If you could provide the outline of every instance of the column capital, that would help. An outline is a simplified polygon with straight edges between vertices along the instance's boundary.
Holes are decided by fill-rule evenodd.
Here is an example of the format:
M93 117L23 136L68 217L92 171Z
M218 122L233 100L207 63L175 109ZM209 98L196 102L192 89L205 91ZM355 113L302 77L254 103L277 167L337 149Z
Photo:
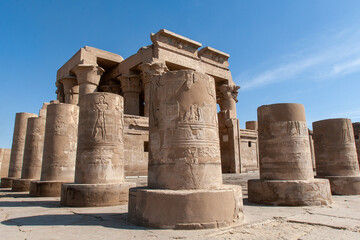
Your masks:
M138 69L141 71L140 76L144 85L150 82L153 77L159 76L169 71L169 70L166 65L165 61L153 58L144 62L138 66Z
M72 76L66 76L64 77L59 79L58 81L62 84L63 84L64 92L66 94L71 92L71 88L76 85L77 85L77 81L76 77Z
M96 85L98 85L100 80L101 75L106 71L98 65L86 64L80 64L71 69L76 75L79 86L80 85L84 83L90 83Z
M237 97L238 93L238 89L240 89L240 87L236 85L231 85L224 84L220 85L218 89L220 94L218 96L218 101L235 100L233 101L238 102Z
M132 92L140 93L142 90L140 81L140 77L137 75L123 75L117 78L120 82L121 84L121 88L123 93Z

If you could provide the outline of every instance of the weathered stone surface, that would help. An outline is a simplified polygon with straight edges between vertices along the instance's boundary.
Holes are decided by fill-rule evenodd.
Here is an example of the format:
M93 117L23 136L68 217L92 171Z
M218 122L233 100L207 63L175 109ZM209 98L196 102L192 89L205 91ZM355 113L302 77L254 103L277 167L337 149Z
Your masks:
M350 119L329 119L327 120L318 121L313 123L313 132L315 152L317 176L360 176L359 165L357 159L356 149L352 125Z
M149 187L163 189L201 189L216 188L222 186L218 128L214 81L210 76L192 71L182 70L165 73L160 78L158 82L152 82L151 94L150 123L150 144L149 167Z
M79 107L72 104L50 104L47 109L46 125L45 130L45 139L43 157L40 182L36 181L32 182L30 188L30 195L35 196L39 196L39 193L45 192L37 189L38 187L41 188L52 189L60 184L64 182L74 182L76 151L77 147L78 121ZM50 186L44 187L47 183L48 180ZM57 187L56 193L60 193L60 191Z
M257 121L248 121L244 124L246 124L246 129L251 130L256 130L257 132L258 128L258 124Z
M11 149L7 149L1 148L0 151L1 166L0 171L0 177L3 178L8 176L9 166L10 159Z
M331 191L328 179L302 180L253 180L248 180L248 201L254 203L279 206L301 206L328 205L332 203Z
M140 92L142 91L141 84L139 76L135 75L132 75L128 76L124 75L120 77L121 86L125 101L124 102L124 112L125 114L134 115L140 115Z
M80 102L79 131L75 173L75 183L64 184L62 189L61 202L63 206L96 206L117 205L127 203L128 194L128 188L136 186L129 184L121 184L124 180L124 140L123 136L124 122L124 106L123 97L110 93L101 93L97 92L83 95Z
M330 119L319 121L313 123L313 131L317 177L322 177L330 180L331 187L333 194L360 194L360 172L355 143L353 127L350 119L339 119Z
M42 117L36 117L34 118L29 118L28 120L26 136L24 154L23 164L21 178L13 181L12 191L30 191L30 180L40 180L43 151L44 142L45 126L46 119ZM19 183L16 182L19 181Z
M136 224L146 226L157 228L194 229L201 229L221 227L227 226L236 221L242 222L243 218L242 208L243 208L241 186L226 185L222 188L209 190L173 190L138 188L134 188L130 189L129 214L129 221Z
M12 184L12 180L16 179L21 177L22 166L24 153L25 141L26 132L27 128L27 124L28 118L33 117L37 117L37 115L32 113L27 113L21 112L23 113L16 113L15 123L11 153L8 171L8 179L2 178L1 181L1 187L6 188L11 188Z
M25 143L25 139L26 135L28 118L33 117L37 117L37 115L32 113L16 113L15 125L11 155L10 159L9 172L8 176L11 177L19 178L21 177L21 173L24 153Z
M327 205L332 203L332 199L328 180L314 180L311 159L308 130L306 122L304 106L300 104L290 103L285 103L281 104L265 105L258 108L259 138L260 180L248 180L249 201L251 202L275 205L287 205L291 206L308 205Z
M360 123L358 122L354 123L353 124L353 125L355 141L357 151L359 166L360 164Z
M98 87L101 75L104 73L104 69L97 65L93 64L80 64L76 66L71 70L76 74L77 80L77 82L79 86L79 95L80 99L84 94L91 93L96 91Z
M193 229L202 228L212 228L224 226L236 221L243 221L241 186L224 186L222 182L216 101L215 83L213 78L207 75L190 70L180 70L165 73L151 83L151 96L149 109L150 113L150 143L148 189L134 188L130 190L129 199L129 221L142 225L159 228Z

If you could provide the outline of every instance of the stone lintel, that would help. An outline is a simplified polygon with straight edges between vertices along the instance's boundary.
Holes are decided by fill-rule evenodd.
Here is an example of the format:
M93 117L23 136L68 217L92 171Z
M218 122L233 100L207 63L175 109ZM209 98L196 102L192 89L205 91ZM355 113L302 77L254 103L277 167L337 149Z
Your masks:
M199 50L198 54L201 60L209 64L210 64L226 68L229 66L228 60L230 56L229 54L223 52L208 46L204 48L203 48L200 50Z

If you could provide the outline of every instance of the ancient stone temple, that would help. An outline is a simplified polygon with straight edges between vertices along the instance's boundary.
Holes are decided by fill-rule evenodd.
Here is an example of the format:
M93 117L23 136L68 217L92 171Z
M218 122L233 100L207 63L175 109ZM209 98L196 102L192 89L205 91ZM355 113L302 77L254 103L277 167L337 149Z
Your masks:
M360 174L359 165L356 150L353 127L350 119L339 118L337 119L330 119L314 122L313 123L314 145L315 149L316 169L317 177L329 179L331 186L331 190L333 194L352 195L360 195Z
M73 182L75 173L75 165L77 144L79 107L73 104L57 103L49 104L47 108L45 131L43 156L40 181L32 181L30 184L30 196L40 196L38 197L53 196L60 197L61 193L61 184L66 183Z
M17 191L21 192L30 190L30 182L34 180L39 180L40 178L42 161L44 140L45 126L46 117L33 117L28 119L25 143L23 163L22 170L21 178L13 180L12 191Z
M8 171L9 167L10 157L11 149L8 149L0 148L0 177L3 178L7 177L8 175Z
M359 122L355 122L354 124L353 122L354 135L355 141L357 152L358 159L359 165L360 163L360 124Z
M191 70L173 70L159 75L151 81L149 113L150 121L150 142L148 188L130 188L129 203L129 221L141 225L159 228L183 228L187 229L204 228L211 228L228 225L234 221L241 221L243 217L242 208L242 195L240 186L223 185L222 180L217 111L216 106L216 95L214 78L206 74Z
M33 117L37 117L37 115L32 113L26 113L22 112L20 113L16 113L15 123L11 153L9 166L8 177L1 179L1 188L11 188L13 180L21 177L22 166L23 160L25 143L25 139L27 127L28 118Z
M135 187L135 183L130 183L124 182L124 119L123 115L124 109L123 97L116 94L95 92L87 94L81 96L79 120L79 131L77 152L75 174L75 183L62 184L61 203L64 206L88 207L93 206L105 206L127 204L128 200L129 187Z
M265 105L258 108L259 149L260 165L260 179L248 180L248 201L262 204L295 206L310 205L325 205L330 204L332 200L329 181L326 179L314 179L311 158L308 130L306 122L304 106L300 104L290 103L285 103L281 104Z
M244 130L243 134L245 138L241 139L242 134L236 114L236 99L239 87L234 84L229 68L229 55L210 47L201 48L202 44L164 29L155 34L151 34L152 45L140 48L138 52L124 60L120 55L89 47L82 48L58 70L56 83L57 89L57 98L61 103L77 104L82 95L93 92L109 92L124 96L124 142L125 164L125 175L147 175L149 135L149 110L150 86L153 79L166 72L177 70L192 70L207 74L215 79L216 99L220 109L219 116L219 134L221 153L222 168L224 172L246 172L257 168L257 155L254 154L257 140L257 130ZM241 162L246 159L245 163Z

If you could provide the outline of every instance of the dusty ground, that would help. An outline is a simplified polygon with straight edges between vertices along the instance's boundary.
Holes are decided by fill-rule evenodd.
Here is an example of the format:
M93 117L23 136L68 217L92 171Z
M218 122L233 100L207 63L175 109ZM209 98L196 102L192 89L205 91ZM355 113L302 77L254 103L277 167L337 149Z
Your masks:
M244 200L245 222L231 227L211 230L193 230L189 231L179 230L164 230L148 229L127 223L127 206L115 207L87 208L64 208L59 206L59 198L32 198L23 193L13 193L6 189L0 189L0 240L25 239L29 240L36 239L80 239L196 239L298 239L307 240L312 239L316 240L327 239L360 239L360 196L334 196L334 205L325 207L271 207L247 203L246 188L244 188ZM258 178L256 173L249 174L223 175L226 183L246 185L247 178ZM146 183L146 178L132 178L127 181L134 181L141 185Z

